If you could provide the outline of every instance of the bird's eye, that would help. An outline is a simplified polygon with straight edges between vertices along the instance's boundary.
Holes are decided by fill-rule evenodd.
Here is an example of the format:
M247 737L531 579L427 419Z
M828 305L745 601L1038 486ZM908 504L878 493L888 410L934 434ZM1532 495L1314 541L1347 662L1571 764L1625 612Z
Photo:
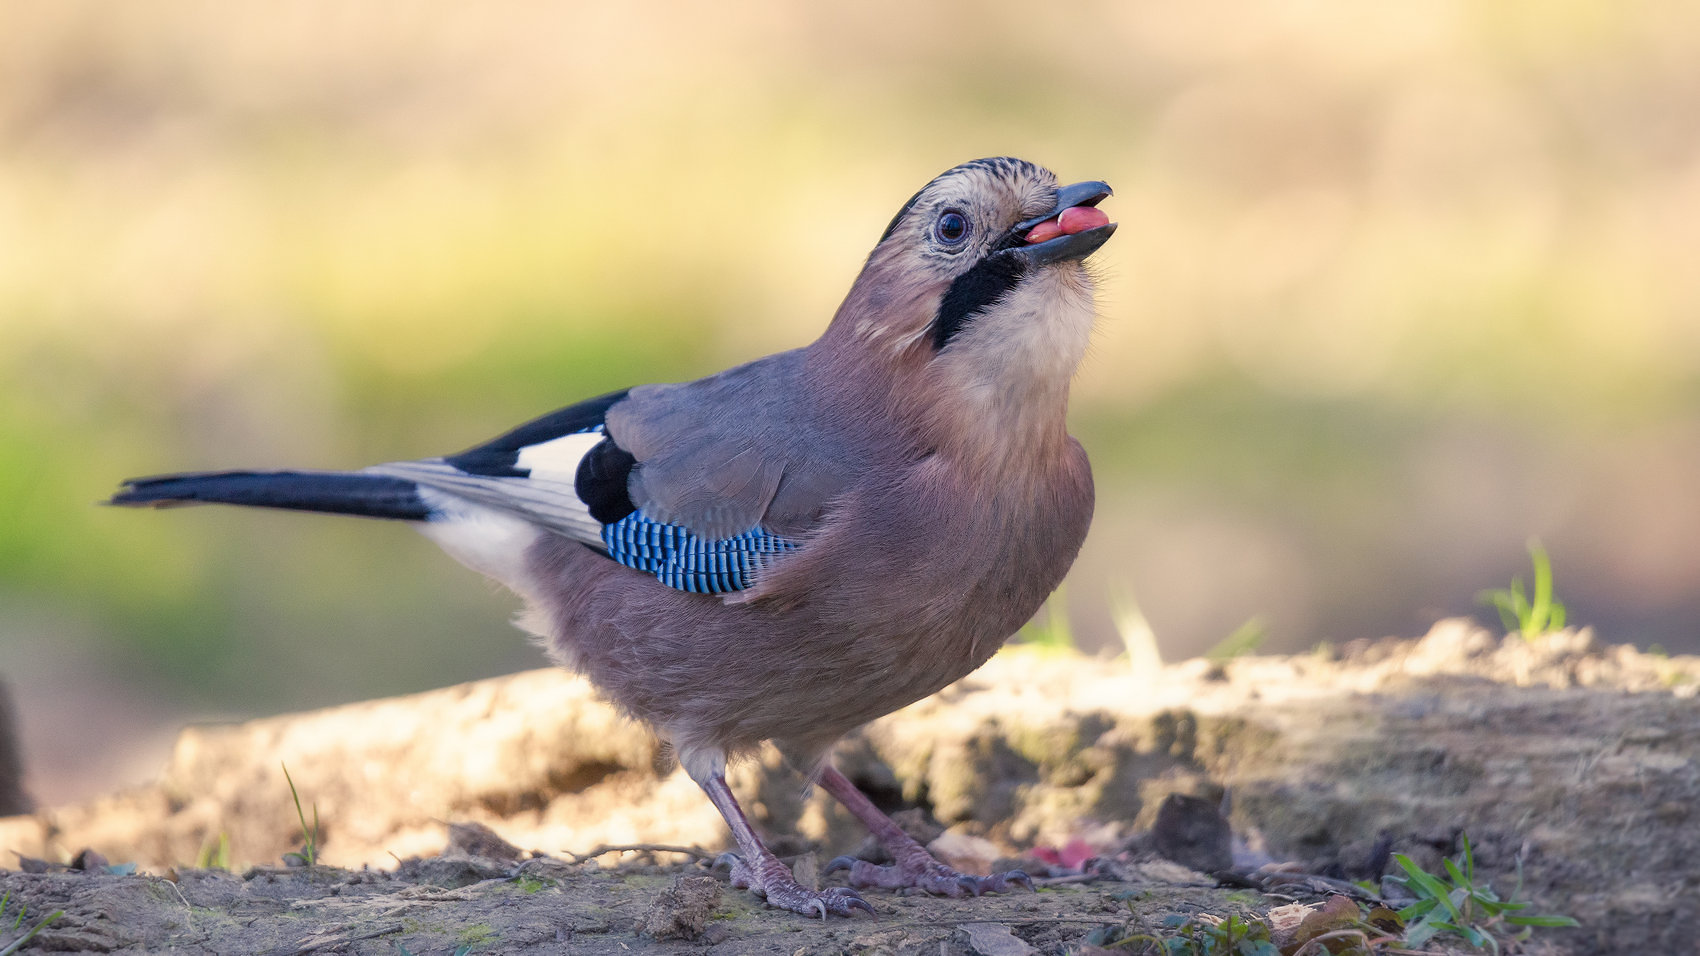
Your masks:
M935 227L935 234L940 242L947 245L955 245L961 243L967 236L969 232L969 223L967 217L957 210L948 210L939 217Z

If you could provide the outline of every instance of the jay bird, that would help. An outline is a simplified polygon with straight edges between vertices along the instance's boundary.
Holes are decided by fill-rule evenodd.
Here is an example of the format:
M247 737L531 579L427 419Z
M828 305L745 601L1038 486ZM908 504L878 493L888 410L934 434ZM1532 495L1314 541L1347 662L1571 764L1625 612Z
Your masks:
M1060 186L1051 171L1013 157L965 162L932 180L897 211L820 339L692 382L637 386L560 409L459 454L344 471L186 473L128 480L110 503L140 507L219 502L410 521L457 560L517 591L528 607L520 621L559 663L585 674L610 701L659 732L725 819L738 846L731 879L779 908L822 916L874 910L856 889L911 887L952 897L1032 883L1022 872L966 877L934 859L830 764L831 746L848 731L946 687L980 666L1039 609L1074 561L1088 528L1095 496L1087 457L1064 423L1069 388L1095 322L1094 285L1083 263L1117 228L1095 206L1112 192L1102 181ZM848 808L891 852L889 867L839 857L825 871L848 870L849 887L805 888L757 836L724 780L727 761L767 742Z

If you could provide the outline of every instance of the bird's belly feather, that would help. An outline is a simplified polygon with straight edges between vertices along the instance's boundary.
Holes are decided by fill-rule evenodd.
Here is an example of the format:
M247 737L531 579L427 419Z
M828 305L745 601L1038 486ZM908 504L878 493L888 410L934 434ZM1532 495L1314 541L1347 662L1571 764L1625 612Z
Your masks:
M551 595L546 606L534 608L552 655L587 675L609 698L680 745L746 750L767 739L793 742L799 751L819 750L850 729L935 692L977 668L1035 613L1066 572L1083 541L1092 506L1091 484L1083 453L1073 444L1051 480L988 496L975 508L929 508L934 495L963 495L959 476L916 470L890 487L868 487L844 500L835 519L799 549L775 561L753 602L729 604L714 596L682 593L564 538L546 536L529 553L536 594Z

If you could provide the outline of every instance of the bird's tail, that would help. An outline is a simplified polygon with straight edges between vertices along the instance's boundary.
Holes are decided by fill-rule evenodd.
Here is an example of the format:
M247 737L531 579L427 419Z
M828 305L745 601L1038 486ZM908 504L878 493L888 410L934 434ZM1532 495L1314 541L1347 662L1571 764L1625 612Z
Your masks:
M279 471L273 472L229 471L165 475L128 480L108 502L112 505L162 507L209 503L216 503L418 521L431 519L432 510L422 499L416 482L391 476L352 472Z

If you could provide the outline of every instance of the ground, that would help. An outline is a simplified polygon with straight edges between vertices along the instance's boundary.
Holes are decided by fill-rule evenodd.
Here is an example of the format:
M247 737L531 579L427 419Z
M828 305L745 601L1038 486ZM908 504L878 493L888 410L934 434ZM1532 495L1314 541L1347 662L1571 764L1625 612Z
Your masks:
M239 875L207 870L179 871L175 883L161 877L60 874L32 877L9 875L1 882L36 915L58 906L67 914L31 942L45 950L106 952L271 953L450 954L469 944L473 953L527 952L589 954L679 951L758 954L918 952L980 952L962 926L995 937L1002 926L1037 952L1059 952L1099 927L1127 925L1131 897L1154 929L1163 913L1268 908L1253 894L1106 882L963 900L868 894L880 916L819 921L769 909L754 898L712 880L713 896L706 907L664 898L673 885L694 879L691 867L559 868L540 878L483 877L475 863L456 868L405 867L399 872L282 869Z
M543 671L401 699L188 733L157 786L0 822L0 842L38 872L0 872L0 952L48 912L64 910L25 950L256 953L427 953L701 951L732 953L1078 953L1136 932L1164 933L1169 916L1261 914L1292 900L1321 901L1346 883L1268 881L1281 870L1363 877L1385 872L1389 848L1436 872L1468 832L1482 876L1584 926L1539 931L1535 952L1695 952L1700 919L1689 903L1700 891L1700 842L1690 809L1700 805L1700 662L1602 645L1586 632L1503 639L1462 622L1444 622L1422 640L1381 640L1289 658L1248 658L1135 671L1125 662L1018 652L932 699L872 725L839 754L842 767L888 806L912 805L905 821L966 870L1027 859L1041 890L953 901L869 891L879 918L812 920L770 909L682 854L610 853L579 859L599 843L653 840L720 847L725 833L660 750L567 677ZM807 872L859 842L847 819L771 761L744 765L734 785L759 825ZM1227 807L1221 877L1252 874L1267 896L1159 859L1165 854L1216 870L1172 814ZM302 825L276 766L281 760L323 822L318 851L334 865L282 866L283 852L301 849ZM88 846L82 871L54 867ZM232 870L191 868L221 858Z

